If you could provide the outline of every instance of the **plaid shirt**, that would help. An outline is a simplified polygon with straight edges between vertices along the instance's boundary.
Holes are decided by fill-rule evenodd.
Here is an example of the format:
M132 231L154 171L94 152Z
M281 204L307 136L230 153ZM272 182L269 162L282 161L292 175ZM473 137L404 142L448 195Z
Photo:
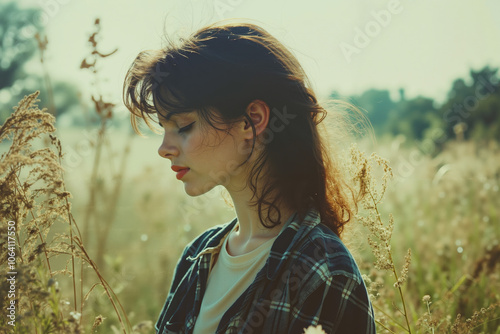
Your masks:
M318 211L311 207L302 223L295 216L273 243L268 259L253 282L226 312L221 319L216 333L300 334L310 325L321 325L325 333L337 333L370 334L376 332L373 311L366 288L354 259L342 242L329 228L321 224ZM185 249L176 267L170 291L155 327L158 333L192 333L200 308L210 270L225 238L237 221L236 217L231 222L211 228L192 241Z

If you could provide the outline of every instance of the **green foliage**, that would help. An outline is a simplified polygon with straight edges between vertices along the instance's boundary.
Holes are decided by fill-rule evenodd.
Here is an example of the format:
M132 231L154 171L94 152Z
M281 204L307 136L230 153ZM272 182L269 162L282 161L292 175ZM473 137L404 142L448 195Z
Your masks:
M0 90L10 86L15 80L27 76L22 70L22 66L35 54L36 48L36 41L28 35L29 29L41 28L30 21L38 14L39 10L35 9L20 9L15 1L8 3L0 3Z
M37 48L35 38L29 37L29 33L41 28L33 22L33 18L40 12L36 9L21 9L16 2L10 2L6 3L0 3L0 93L4 102L0 102L0 123L3 123L12 112L11 106L24 95L21 91L23 85L14 85L26 79L27 75L23 69L24 64L28 61L35 55Z
M25 72L24 65L33 58L39 56L38 48L40 47L35 38L36 33L43 32L44 28L40 23L39 17L41 13L40 8L20 8L17 2L11 1L9 2L0 2L0 97L0 123L4 122L13 111L11 107L24 96L30 94L36 90L40 90L41 107L48 107L50 99L44 78L37 74ZM78 93L76 86L67 82L58 81L52 87L58 116L64 113L73 106L79 104Z
M443 127L448 137L452 138L459 135L462 131L464 139L500 139L500 133L498 130L500 126L500 118L498 113L500 105L500 90L499 79L497 75L498 69L491 69L488 65L481 70L477 71L471 70L470 74L472 81L469 86L462 78L455 80L449 93L447 102L443 104L439 111L443 121Z
M391 116L393 114L396 103L390 97L389 91L383 90L369 89L361 94L360 96L353 96L352 99L355 104L362 107L368 114L369 119L373 126L376 134L380 136L387 132L389 129L389 124L388 120Z
M487 66L478 71L470 70L471 84L460 78L454 81L448 94L447 100L440 106L436 107L433 99L421 96L409 100L404 97L404 90L400 90L401 97L399 101L392 101L388 90L379 90L371 89L364 92L360 95L351 97L354 103L366 111L378 137L402 135L410 142L425 140L433 130L439 129L443 132L446 139L500 140L500 119L499 115L500 105L500 81L497 75L497 70Z

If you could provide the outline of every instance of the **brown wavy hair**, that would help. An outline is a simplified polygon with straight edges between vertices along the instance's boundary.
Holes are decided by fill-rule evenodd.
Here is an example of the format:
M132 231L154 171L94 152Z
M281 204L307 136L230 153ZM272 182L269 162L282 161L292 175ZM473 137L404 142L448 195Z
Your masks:
M312 205L319 211L323 223L340 236L344 226L351 218L355 203L352 189L346 183L339 163L333 159L325 138L320 134L318 126L327 115L326 109L319 104L304 71L294 55L264 29L251 23L217 23L199 30L176 45L171 40L166 48L140 52L127 72L123 88L123 101L131 113L131 122L135 131L140 134L137 120L142 118L152 130L152 122L157 122L157 113L164 111L174 114L196 111L207 124L219 130L214 123L230 125L244 117L251 123L254 134L253 145L245 164L254 151L256 133L254 125L246 112L247 106L255 99L264 101L271 111L268 129L273 122L271 118L282 119L286 115L286 125L274 130L272 136L250 170L248 184L257 198L251 205L258 205L259 218L263 226L270 228L279 224L281 216L277 204L283 201L289 207L297 210L299 217L303 217ZM267 206L267 219L271 224L264 223L262 219L262 205ZM267 181L257 193L257 180L264 176ZM276 210L278 219L274 221L270 218L272 210Z

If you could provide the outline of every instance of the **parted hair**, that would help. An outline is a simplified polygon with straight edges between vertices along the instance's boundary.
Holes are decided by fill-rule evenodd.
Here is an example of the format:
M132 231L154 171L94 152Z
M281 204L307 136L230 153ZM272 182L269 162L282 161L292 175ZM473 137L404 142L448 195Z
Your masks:
M353 192L346 182L342 167L334 157L325 138L321 135L318 126L327 115L327 110L319 103L303 69L294 55L281 43L261 27L250 23L215 23L199 30L187 38L181 38L177 43L170 41L165 48L140 52L126 74L123 89L123 101L131 113L131 122L135 131L139 134L138 119L144 120L149 127L156 121L157 113L176 114L195 111L205 123L217 129L216 124L231 124L245 117L253 127L254 139L252 148L244 165L254 153L255 137L255 126L246 112L248 104L257 99L265 102L271 111L266 144L251 167L247 184L251 188L256 199L252 204L258 206L259 217L264 227L272 227L280 222L281 216L277 204L281 201L298 212L299 217L303 217L312 205L319 211L323 223L340 236L344 226L351 218L355 204ZM264 178L262 189L257 189L257 181ZM267 208L266 224L263 219L263 206ZM273 209L277 214L277 220L270 220Z

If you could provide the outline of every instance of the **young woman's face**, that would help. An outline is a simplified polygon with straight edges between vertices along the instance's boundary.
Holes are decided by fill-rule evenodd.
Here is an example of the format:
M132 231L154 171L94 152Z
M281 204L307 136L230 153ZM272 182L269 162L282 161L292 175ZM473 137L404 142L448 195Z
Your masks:
M236 166L245 160L249 152L244 147L244 140L237 136L237 131L231 131L232 136L204 124L202 119L194 112L171 116L173 117L168 121L158 113L159 124L164 128L163 142L158 150L160 156L170 159L173 166L179 166L183 168L188 168L187 172L177 172L171 171L180 181L184 182L185 192L191 196L197 196L207 192L217 185L222 185L229 189L233 187L241 187L246 179L244 167L236 168ZM223 128L218 124L217 127Z

